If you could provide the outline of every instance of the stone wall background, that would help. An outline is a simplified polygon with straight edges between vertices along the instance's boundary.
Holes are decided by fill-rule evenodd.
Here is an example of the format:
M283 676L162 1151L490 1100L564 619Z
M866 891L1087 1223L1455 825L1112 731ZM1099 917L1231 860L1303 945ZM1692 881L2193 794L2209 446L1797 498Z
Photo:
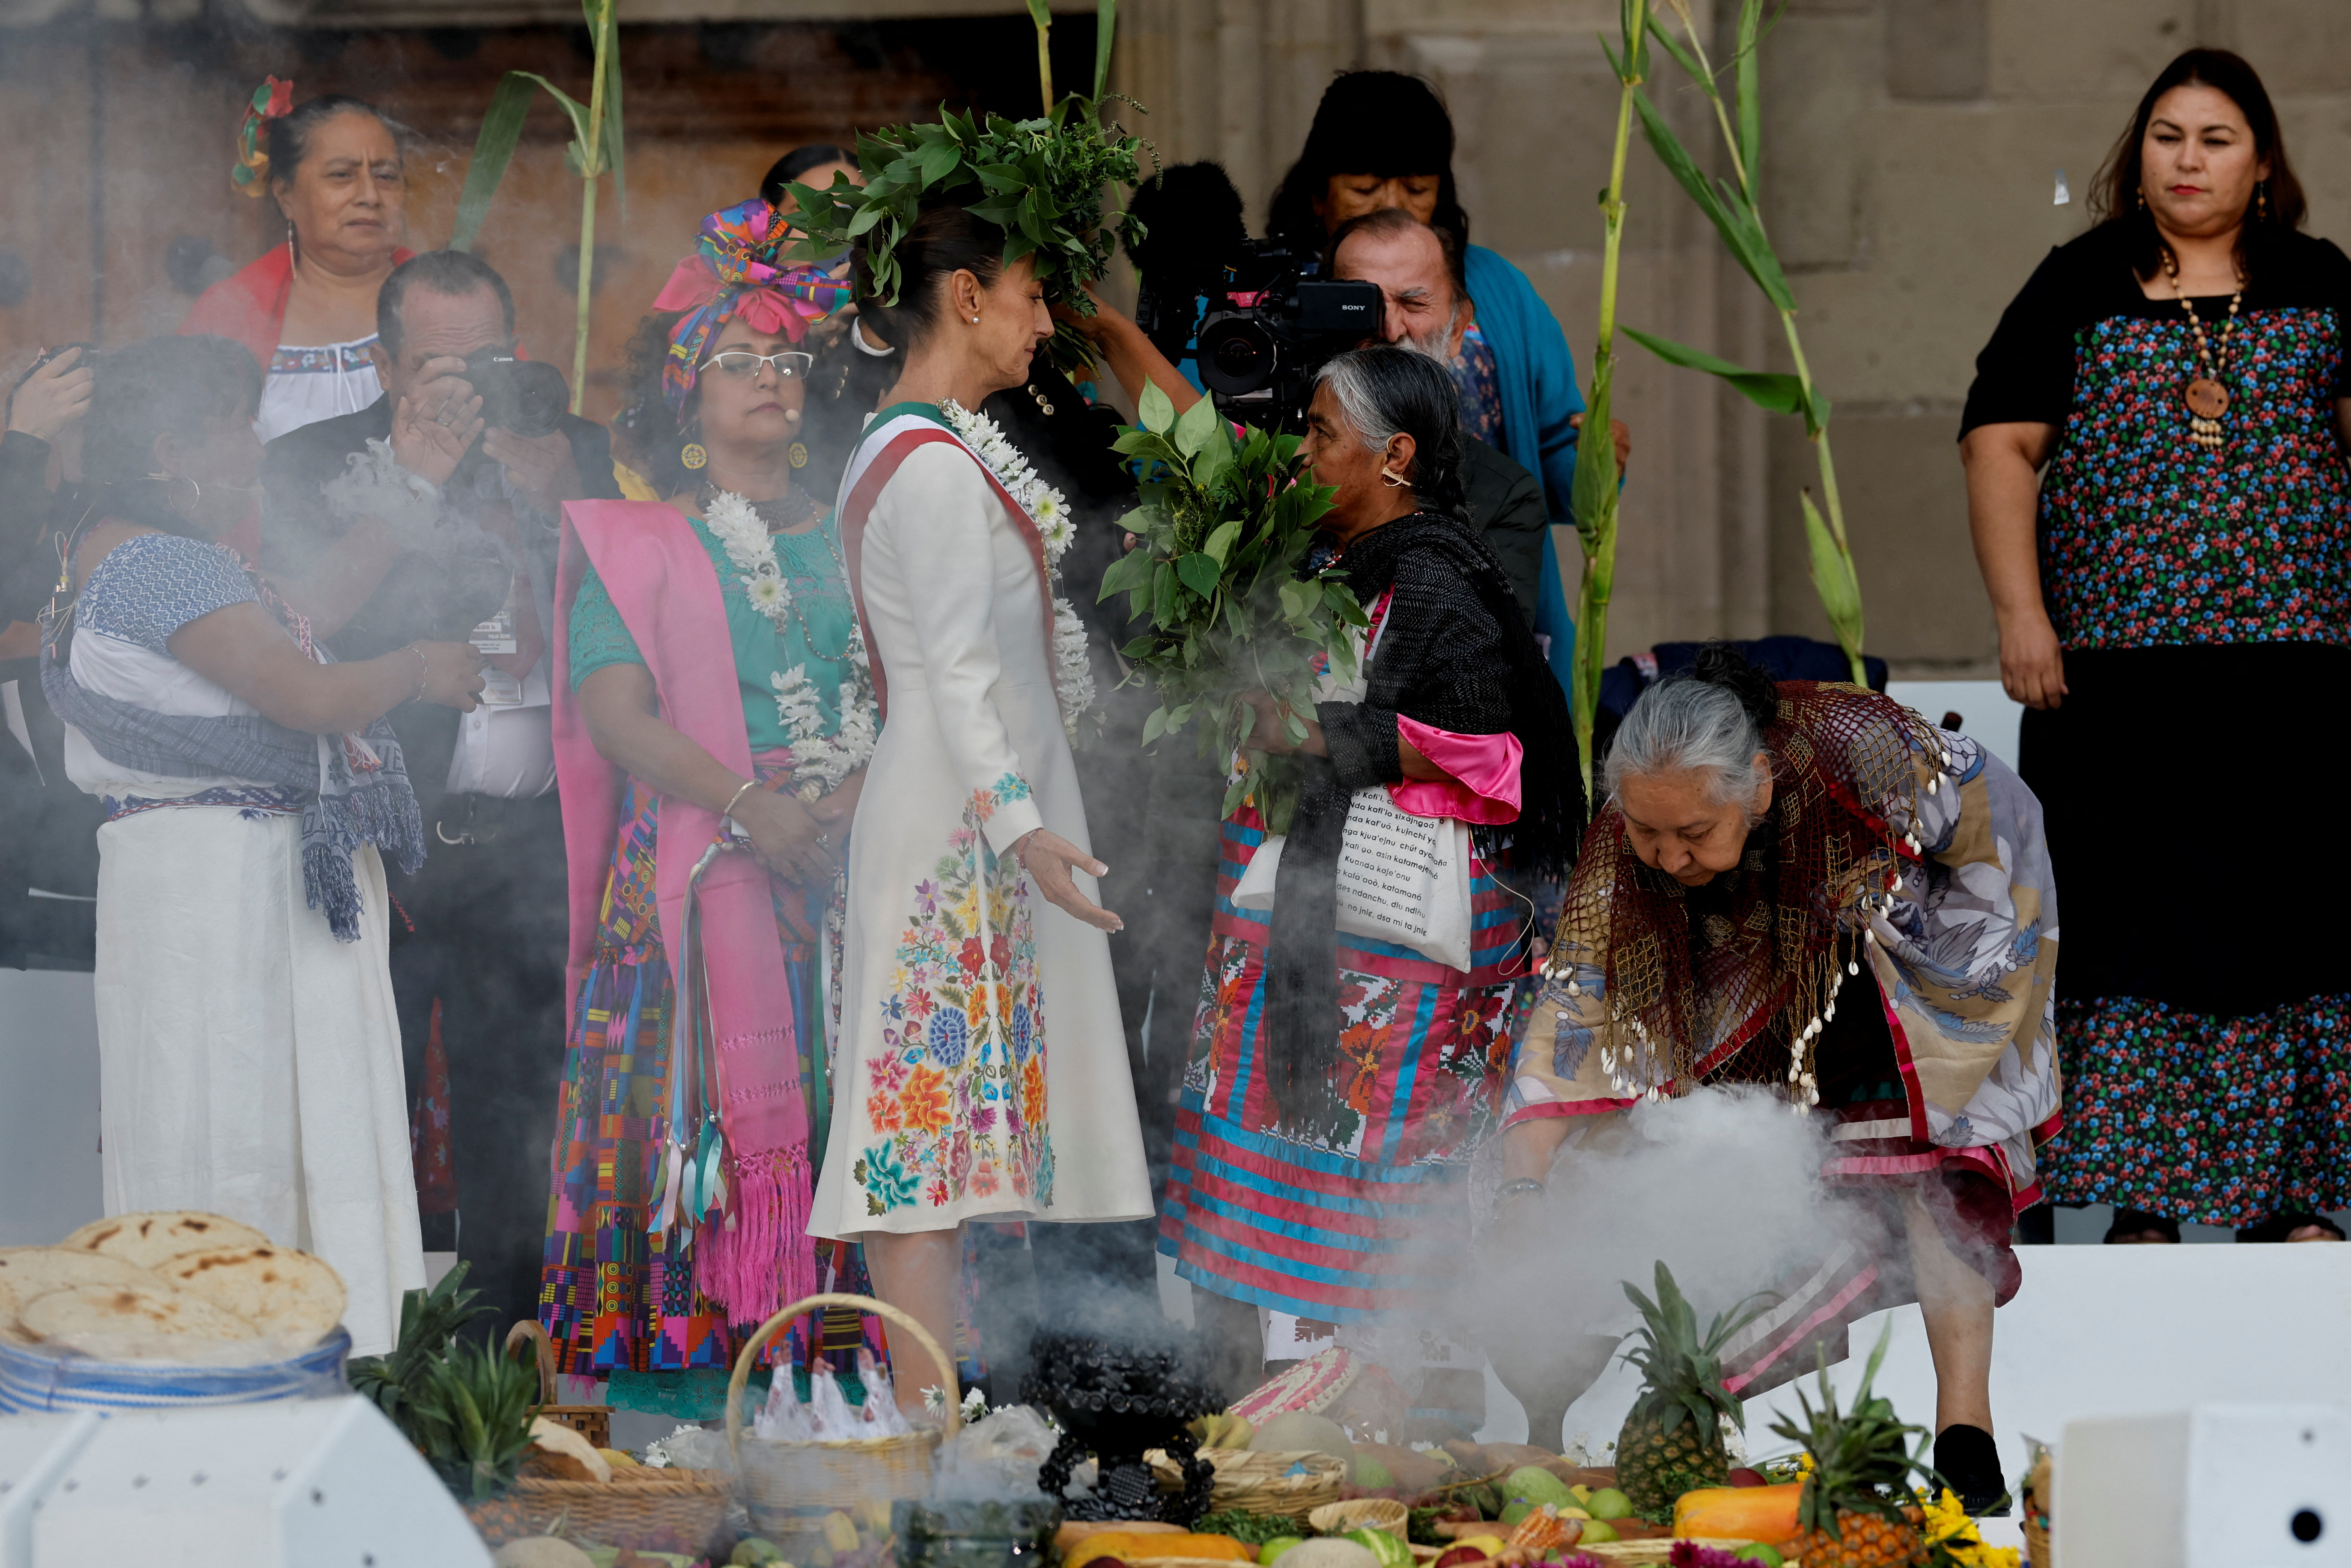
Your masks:
M2153 75L2180 49L2199 43L2236 48L2253 61L2279 102L2291 157L2311 196L2311 232L2343 239L2351 229L2351 16L2337 0L1792 0L1763 46L1765 218L1798 293L1806 355L1834 407L1831 438L1868 612L1867 645L1906 674L1961 676L1992 673L1995 637L1969 543L1955 432L1979 348L2043 254L2085 229L2090 180ZM1263 150L1299 145L1315 82L1346 63L1421 71L1445 89L1460 138L1456 167L1476 239L1505 253L1536 281L1587 367L1596 311L1600 227L1593 196L1604 184L1615 95L1597 37L1616 36L1614 0L1130 0L1122 16L1122 67L1164 151L1226 159L1258 215L1279 172ZM1697 373L1670 370L1634 346L1620 361L1620 411L1635 433L1609 642L1613 654L1669 638L1829 632L1811 590L1798 504L1816 468L1798 420L1770 418ZM1754 288L1635 137L1620 319L1749 364L1792 368ZM1693 94L1665 60L1653 89L1694 152L1721 162ZM1697 5L1702 26L1721 29L1735 5ZM2053 203L2061 168L2074 200Z
M1808 357L1835 411L1832 433L1868 613L1868 647L1910 675L1989 673L1993 632L1968 542L1955 428L1978 349L2041 255L2084 227L2089 180L2154 72L2191 42L2247 53L2277 96L2318 235L2351 233L2351 14L2340 0L1790 0L1763 47L1766 217L1799 295ZM0 246L20 259L24 287L0 308L0 373L13 374L37 344L89 336L97 279L112 341L173 325L188 304L163 265L169 241L191 235L238 265L275 241L267 204L238 200L225 185L236 99L266 71L383 99L425 134L411 243L441 243L480 108L499 71L519 63L584 90L586 66L574 0L0 0L0 131L13 154L0 183ZM1123 0L1114 80L1152 110L1139 124L1168 160L1221 158L1260 217L1332 71L1362 64L1422 72L1441 85L1458 125L1458 175L1474 234L1529 272L1588 370L1614 89L1597 39L1616 30L1615 0ZM622 0L632 142L629 216L604 210L602 298L649 299L705 211L740 198L771 157L800 140L847 139L858 126L977 99L1024 113L1035 100L1020 0ZM1814 465L1800 427L1626 345L1618 406L1635 432L1609 644L1619 654L1667 638L1828 632L1811 592L1797 505ZM1638 141L1632 151L1622 319L1748 364L1789 369L1776 326L1707 226ZM572 305L560 250L576 241L576 185L562 173L556 113L542 107L510 176L515 201L493 214L485 247L517 284L528 340L566 347ZM1700 102L1662 59L1657 99L1694 150L1719 161ZM1092 0L1067 0L1054 37L1064 81L1091 61ZM599 308L594 398L605 395L633 312ZM1726 0L1689 0L1707 28L1723 28ZM2052 204L2060 168L2075 200Z

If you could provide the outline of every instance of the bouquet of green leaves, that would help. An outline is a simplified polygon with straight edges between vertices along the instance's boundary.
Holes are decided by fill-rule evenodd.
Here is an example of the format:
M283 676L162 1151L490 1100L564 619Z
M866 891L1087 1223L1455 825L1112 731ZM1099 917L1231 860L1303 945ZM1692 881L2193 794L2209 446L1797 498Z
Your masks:
M1139 505L1122 523L1138 543L1104 574L1100 598L1125 591L1134 617L1150 616L1151 630L1123 649L1123 658L1162 697L1144 729L1146 747L1195 723L1203 756L1240 758L1222 810L1228 817L1245 802L1256 805L1271 833L1287 832L1296 804L1301 769L1297 756L1242 747L1256 714L1242 694L1261 688L1283 706L1291 740L1302 740L1321 668L1352 678L1357 657L1351 632L1369 620L1339 574L1301 580L1296 570L1334 492L1303 478L1297 437L1249 428L1238 450L1210 399L1204 398L1178 419L1166 395L1152 386L1140 398L1140 427L1123 427L1114 449L1146 465Z

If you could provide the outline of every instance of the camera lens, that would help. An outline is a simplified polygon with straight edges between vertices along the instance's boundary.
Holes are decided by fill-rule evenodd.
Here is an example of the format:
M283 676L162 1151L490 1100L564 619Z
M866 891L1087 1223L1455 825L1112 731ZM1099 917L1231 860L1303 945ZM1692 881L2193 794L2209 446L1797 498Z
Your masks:
M1210 390L1228 395L1241 395L1257 391L1272 381L1278 355L1275 341L1259 321L1238 316L1202 329L1198 347L1198 363L1201 379Z

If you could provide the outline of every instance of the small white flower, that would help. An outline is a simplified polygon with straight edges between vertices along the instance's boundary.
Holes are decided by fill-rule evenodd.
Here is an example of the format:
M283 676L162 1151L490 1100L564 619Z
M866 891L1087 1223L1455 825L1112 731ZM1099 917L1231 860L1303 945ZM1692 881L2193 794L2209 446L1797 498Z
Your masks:
M746 593L753 608L770 620L779 622L789 611L792 600L789 589L779 575L759 575L744 579Z

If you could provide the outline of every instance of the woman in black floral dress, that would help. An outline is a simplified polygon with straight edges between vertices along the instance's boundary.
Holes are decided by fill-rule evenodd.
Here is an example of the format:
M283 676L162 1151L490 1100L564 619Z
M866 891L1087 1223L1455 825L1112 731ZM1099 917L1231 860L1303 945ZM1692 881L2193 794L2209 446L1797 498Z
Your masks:
M2337 938L2323 881L2255 832L2212 831L2201 796L2224 775L2258 789L2265 747L2291 745L2300 772L2326 732L2309 724L2311 695L2351 689L2350 260L2334 244L2299 233L2305 207L2268 95L2250 64L2225 51L2185 52L2151 85L2096 184L2097 227L2050 255L2011 304L1979 361L1961 434L1974 543L1998 618L2003 685L2025 706L2020 772L2041 799L2067 914L2057 987L2066 1128L2048 1148L2043 1175L2052 1200L2117 1206L2112 1240L2178 1240L2180 1220L2238 1227L2242 1239L2342 1239L2320 1212L2351 1204L2351 948ZM2161 894L2121 862L2124 846L2138 866L2151 845L2166 855ZM2178 756L2182 734L2209 737L2210 761Z

